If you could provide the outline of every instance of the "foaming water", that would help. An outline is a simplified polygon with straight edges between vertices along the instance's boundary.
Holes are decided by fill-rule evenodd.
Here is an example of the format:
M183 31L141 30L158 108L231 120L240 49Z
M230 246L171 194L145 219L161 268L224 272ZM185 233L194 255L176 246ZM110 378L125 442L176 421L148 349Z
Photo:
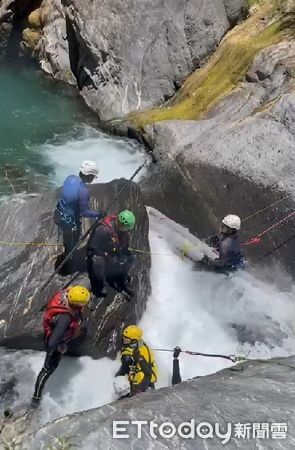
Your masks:
M196 270L193 261L186 259L181 259L179 249L180 237L179 228L171 221L164 221L162 215L151 210L150 217L150 244L153 255L151 278L153 290L144 316L141 322L147 340L154 348L171 349L178 345L181 349L207 353L216 353L228 355L246 355L250 358L268 358L274 356L287 356L293 352L295 340L294 315L295 311L294 296L294 286L291 291L281 292L273 285L266 284L247 272L240 272L228 277L224 275L215 274ZM224 359L199 357L180 354L182 380L197 376L207 375L232 364ZM172 353L156 352L156 357L160 367L160 387L169 384L171 379L172 365ZM195 251L199 253L199 260L204 252L204 244L199 241L199 249L197 245ZM183 243L187 242L189 232L183 228ZM197 241L192 238L195 246Z
M265 358L291 355L295 342L293 288L289 291L282 292L273 285L267 284L246 272L238 273L230 277L197 271L193 261L186 258L181 258L180 249L181 244L192 241L195 246L194 255L196 260L201 258L208 250L203 243L189 235L187 230L171 221L152 208L149 213L150 221L150 241L152 256L152 268L151 272L152 294L147 305L147 309L140 323L144 330L146 342L154 349L172 349L177 345L184 350L231 355L245 355L250 358ZM115 400L112 386L114 376L120 365L119 357L115 362L106 358L95 360L88 357L80 358L64 358L54 375L49 379L38 418L38 424L43 424L53 419L75 411L97 407ZM18 381L14 390L19 397L12 402L16 406L28 402L32 393L34 381L43 363L45 354L40 352L15 352L8 354L4 350L0 363L1 383L10 379L12 373ZM191 356L182 353L180 357L181 375L183 380L198 376L203 376L233 365L229 360ZM154 351L160 371L158 387L170 385L172 372L172 353Z
M172 349L177 345L183 349L208 353L246 355L251 358L267 358L273 356L284 356L293 352L295 331L292 319L295 317L294 286L289 287L283 291L274 285L263 281L263 275L259 279L250 273L242 272L229 277L196 270L194 261L200 260L204 254L212 256L212 251L181 226L169 220L157 211L150 209L150 243L152 255L152 268L151 272L152 294L148 302L146 311L141 321L147 343L153 348ZM67 174L78 172L81 161L85 159L94 159L100 168L99 181L103 182L122 177L128 178L143 160L145 156L141 148L127 140L110 137L87 125L68 127L62 133L59 128L55 135L26 144L30 160L37 161L35 170L36 190L60 185ZM72 412L96 407L114 401L113 379L120 362L104 358L96 361L88 357L72 358L65 357L56 371L48 381L38 419L43 424L53 419ZM1 349L0 368L0 407L10 405L16 408L29 402L37 375L43 365L45 354L41 352L25 351L11 352ZM180 358L182 379L205 375L230 366L232 362L222 359L198 357L181 354ZM160 369L158 387L171 385L172 353L155 351L155 356ZM181 257L181 250L185 247L189 259ZM23 201L23 195L17 195L14 201ZM31 164L27 172L31 175Z
M79 96L77 91L61 83L51 82L42 75L41 71L32 64L26 64L23 60L19 61L10 60L1 66L0 77L0 188L0 196L5 197L17 193L42 192L61 184L66 174L71 173L77 173L83 159L94 159L102 171L99 180L103 182L116 178L129 175L143 159L144 155L140 147L130 141L109 136L96 130L97 118L91 114Z
M77 174L82 161L87 159L94 160L97 164L100 170L98 182L107 182L117 178L125 177L129 178L139 165L144 161L145 155L143 149L136 143L127 139L111 137L87 125L79 128L79 133L58 138L52 142L46 143L42 146L41 151L44 157L51 169L52 174L51 179L56 185L61 185L65 176L65 172L68 174L72 173ZM142 172L134 181L138 181L143 174Z
M10 195L16 192L35 192L44 187L48 173L48 168L44 162L40 147L45 142L61 134L71 133L73 128L82 123L90 125L96 123L95 117L91 114L78 96L78 92L61 83L50 82L34 64L28 63L22 59L16 60L10 59L1 61L0 82L0 133L1 137L0 144L0 195Z

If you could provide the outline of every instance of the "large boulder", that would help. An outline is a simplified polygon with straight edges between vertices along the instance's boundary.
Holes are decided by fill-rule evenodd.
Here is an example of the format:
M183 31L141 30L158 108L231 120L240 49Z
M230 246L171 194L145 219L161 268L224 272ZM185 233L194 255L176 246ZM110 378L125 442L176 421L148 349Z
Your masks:
M60 0L43 0L38 8L32 11L29 15L27 19L26 27L23 31L22 36L22 44L31 51L33 56L38 60L43 70L57 80L61 80L76 86L76 80L71 70L69 55L69 45L67 37L67 33L65 15L64 9Z
M56 247L57 233L52 218L56 195L48 194L23 199L18 197L1 206L2 240L9 244L1 247L1 298L0 345L18 349L43 349L41 321L42 315L40 308L53 293L67 283L72 277L55 277L44 293L40 294L39 288L53 272L56 256L62 252L63 248ZM133 285L136 293L134 299L129 303L120 295L111 290L107 299L100 302L94 298L89 309L86 313L87 336L82 342L77 341L71 352L79 355L85 354L97 357L102 355L115 356L120 332L125 323L138 321L144 310L147 297L150 291L149 271L150 267L150 256L146 253L138 253L131 273ZM127 187L121 195L112 210L116 212L127 208L134 210L137 216L137 228L132 234L131 248L149 251L148 234L148 218L140 190L135 183L128 183ZM92 185L93 208L106 208L113 198L127 181L122 179L105 184ZM85 272L85 248L83 247L77 254L71 271L80 270L82 275L74 282L89 286L88 276ZM51 243L53 246L23 245L22 242ZM89 220L84 220L84 231L90 224ZM21 243L9 246L10 241Z
M162 2L155 0L118 0L83 2L79 0L62 0L65 6L71 67L83 96L89 106L103 119L110 119L128 112L152 106L171 97L193 70L203 64L208 55L212 53L229 27L240 15L246 4L245 0L213 0L209 2L202 0L169 0Z
M41 7L41 12L43 24L42 31L42 37L37 46L35 52L38 57L42 69L56 79L61 80L73 85L76 85L76 80L71 70L69 55L69 44L67 34L65 15L61 0L43 0Z
M213 230L217 230L222 217L230 212L237 213L244 219L263 209L263 211L246 220L242 226L243 240L246 241L284 219L295 210L294 159L293 151L295 130L294 125L295 100L294 89L295 47L293 42L283 41L266 49L255 58L247 74L246 80L209 110L203 119L198 121L164 121L145 126L144 135L159 162L147 185L149 198L148 203L185 225L202 237L210 235ZM262 237L260 245L245 245L247 255L269 264L271 256L280 261L293 273L295 268L294 215ZM176 213L175 208L176 189L181 207ZM274 203L271 208L264 209Z
M107 449L149 449L154 447L164 449L168 448L199 449L241 449L258 448L262 450L291 449L295 440L294 419L295 386L294 379L295 357L290 357L277 360L259 361L252 361L231 369L227 369L212 375L191 380L178 385L143 394L95 409L70 415L48 424L21 440L23 450L39 450L41 445L52 447L62 442L66 445L88 450ZM141 437L136 425L131 421L143 421ZM178 426L186 422L191 428L181 427L182 434L177 432ZM14 431L12 418L11 427L6 429L10 434ZM114 432L116 428L115 421L123 421L117 424L117 439ZM158 428L165 422L170 422L163 428ZM155 426L150 428L152 421ZM123 434L128 437L122 439Z

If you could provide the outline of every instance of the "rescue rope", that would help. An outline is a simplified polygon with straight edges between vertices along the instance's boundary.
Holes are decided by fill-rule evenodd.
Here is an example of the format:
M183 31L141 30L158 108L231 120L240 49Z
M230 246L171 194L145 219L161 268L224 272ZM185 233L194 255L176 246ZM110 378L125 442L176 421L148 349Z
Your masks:
M282 242L265 254L259 257L259 259L262 259L269 256L270 255L274 252L282 247L293 240L295 238L295 234L289 238Z
M240 221L243 223L251 218L252 218L269 209L274 206L291 197L293 195L289 194L291 195L286 196L279 200L278 200L263 208L248 216Z
M278 227L285 222L290 218L295 215L295 211L291 212L293 213L288 214L288 216L276 223L271 226L263 231L255 237L254 237L243 243L241 245L245 246L254 244L257 245L260 243L262 237L273 229L277 228Z
M63 244L54 243L38 242L24 242L6 241L0 241L0 246L4 245L5 246L27 246L46 247L63 247Z
M0 247L3 246L25 246L46 247L64 247L63 244L54 243L40 242L25 242L5 241L0 241ZM146 254L164 256L171 256L170 254L155 252L150 252L150 251L131 248L128 249L130 250L139 253Z
M256 211L243 219L240 221L243 223L252 218L264 212L272 207L277 205L287 199L293 196L290 194L276 201L261 209ZM173 219L166 217L162 217L164 218L160 218L160 220L171 220Z
M281 220L264 230L259 234L257 236L253 237L241 244L242 246L255 245L260 244L261 238L272 230L278 227L285 222L295 215L295 211L293 211ZM42 242L27 242L5 241L0 241L0 246L24 246L47 247L63 247L63 244ZM184 259L184 257L188 256L188 252L192 249L198 246L198 244L192 245L186 242L181 250L181 258ZM144 250L130 248L130 250L138 253L154 255L163 256L172 256L169 254L161 253ZM245 218L243 221L245 221L253 217L261 212L290 197L289 195L277 201L257 212ZM277 249L281 246L290 241L292 239L288 239L279 246L264 256L265 257ZM81 237L81 241L79 244L83 241ZM64 260L62 264L66 262Z
M233 362L236 362L236 358L238 358L234 355L230 355L216 354L211 354L196 352L184 350L180 350L180 352L194 356L201 356L208 357L221 358L229 360ZM152 349L153 351L166 352L174 352L174 348L173 350L165 349Z
M251 361L253 362L254 361L263 363L274 364L283 366L288 367L295 370L295 366L279 361L270 360L262 359L253 359L240 355L230 355L216 354L212 354L183 350L179 349L179 353L183 353L194 356L200 356L207 357L220 358L229 360L234 363L239 363ZM167 352L174 353L175 349L169 350L171 349L150 349L156 352Z

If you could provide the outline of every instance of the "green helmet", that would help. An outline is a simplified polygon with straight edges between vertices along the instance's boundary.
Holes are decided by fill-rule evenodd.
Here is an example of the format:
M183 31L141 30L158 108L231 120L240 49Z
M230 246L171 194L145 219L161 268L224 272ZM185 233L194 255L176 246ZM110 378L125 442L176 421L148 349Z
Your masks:
M121 211L118 216L118 222L122 225L129 230L131 230L134 228L136 221L135 215L131 211L127 210L123 210L125 211Z

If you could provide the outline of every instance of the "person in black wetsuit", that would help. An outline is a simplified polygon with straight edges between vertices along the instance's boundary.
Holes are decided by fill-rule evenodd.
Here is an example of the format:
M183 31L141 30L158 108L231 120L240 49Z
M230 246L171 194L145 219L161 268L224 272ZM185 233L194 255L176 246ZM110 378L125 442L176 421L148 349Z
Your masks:
M134 257L129 248L129 244L130 240L129 233L134 228L136 221L134 214L130 210L125 210L116 215L111 215L104 218L90 235L87 245L87 270L89 277L93 294L98 298L107 296L106 282L117 291L125 293L129 297L133 297L133 291L128 285L131 281L129 273Z
M31 402L31 408L37 408L40 403L45 384L49 377L57 368L62 358L62 356L67 350L67 344L81 333L82 319L82 308L88 304L90 300L90 292L84 286L74 286L58 292L49 301L44 312L43 321L43 325L45 337L46 355L44 365L37 378L34 393Z
M241 244L238 231L241 229L241 219L237 216L232 214L225 217L222 221L221 234L212 236L208 241L209 245L215 248L218 253L218 259L212 260L205 256L203 260L208 266L208 267L217 272L223 273L227 273L244 267L244 262L245 258L241 248Z

